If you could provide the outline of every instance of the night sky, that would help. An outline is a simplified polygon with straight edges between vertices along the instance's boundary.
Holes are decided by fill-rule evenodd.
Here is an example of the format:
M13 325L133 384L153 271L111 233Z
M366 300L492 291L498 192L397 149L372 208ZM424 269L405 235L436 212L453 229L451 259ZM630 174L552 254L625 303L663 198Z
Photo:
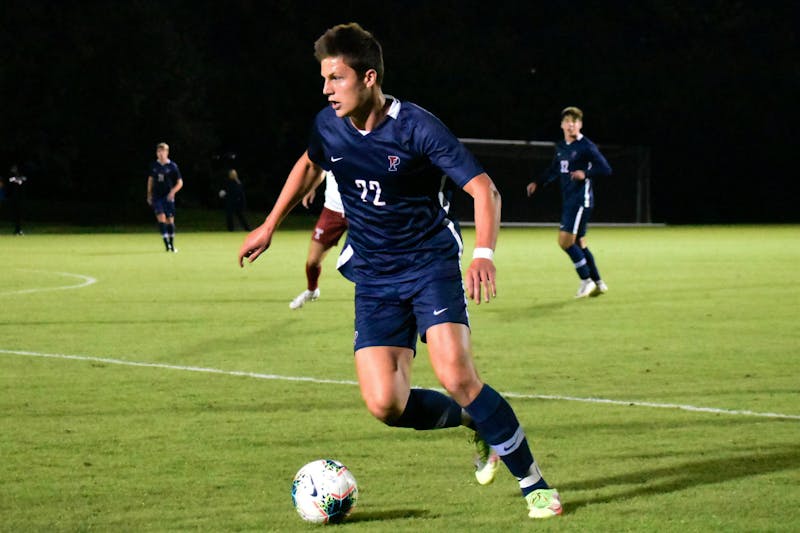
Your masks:
M183 205L213 207L220 163L213 156L235 151L253 209L267 210L296 158L305 149L311 119L326 104L312 43L328 26L357 20L382 42L386 67L383 91L427 108L442 119L458 137L558 141L560 109L575 104L585 111L584 133L598 144L648 146L652 152L652 219L670 223L800 222L796 198L800 195L792 140L800 82L800 50L796 32L800 2L670 1L435 2L179 1L4 1L0 13L0 176L14 162L22 164L30 178L29 203L60 201L65 218L88 212L101 223L116 216L142 217L147 167L158 141L168 142L186 177L187 187L179 196ZM525 193L500 188L505 197ZM605 183L606 194L623 194Z

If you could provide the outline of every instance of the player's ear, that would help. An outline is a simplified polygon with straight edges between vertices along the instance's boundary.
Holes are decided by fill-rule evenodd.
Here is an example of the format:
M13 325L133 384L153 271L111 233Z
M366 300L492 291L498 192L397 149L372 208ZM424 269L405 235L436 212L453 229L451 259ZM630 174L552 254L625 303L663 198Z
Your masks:
M364 75L363 81L366 87L369 88L373 86L377 83L377 71L374 69L368 69Z

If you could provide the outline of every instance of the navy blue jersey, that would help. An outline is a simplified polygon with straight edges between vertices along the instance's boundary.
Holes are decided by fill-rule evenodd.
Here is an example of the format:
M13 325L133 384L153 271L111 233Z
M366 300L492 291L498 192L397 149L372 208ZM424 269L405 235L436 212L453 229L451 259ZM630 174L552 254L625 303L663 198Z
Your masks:
M559 177L562 196L562 208L568 208L582 206L587 208L594 207L594 197L591 179L597 176L606 176L611 174L612 170L609 164L594 143L585 136L581 135L579 139L569 143L564 140L559 141L556 146L556 152L551 164L539 181L548 184ZM573 180L570 176L570 171L583 170L586 176L586 180Z
M169 192L179 179L183 179L177 164L170 160L164 165L156 161L151 165L148 176L153 178L153 186L152 193L154 198L162 198L167 196Z
M347 241L338 262L341 272L351 281L402 281L440 275L440 263L445 258L458 257L463 248L458 228L448 215L443 203L447 187L442 175L447 175L459 188L484 171L472 155L438 118L416 105L393 100L385 120L365 136L353 126L349 118L338 118L330 106L318 113L312 130L308 153L312 161L335 174L349 224Z

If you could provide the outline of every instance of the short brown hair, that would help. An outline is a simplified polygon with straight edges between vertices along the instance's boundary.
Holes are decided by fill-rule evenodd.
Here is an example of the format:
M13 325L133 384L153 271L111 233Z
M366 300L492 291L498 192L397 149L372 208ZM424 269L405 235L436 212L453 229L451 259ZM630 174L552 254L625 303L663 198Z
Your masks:
M346 24L341 24L329 29L316 41L314 46L316 59L321 62L324 58L341 56L347 65L354 69L362 77L369 69L374 69L377 74L377 84L382 84L384 72L384 66L381 46L371 33L362 28L358 23L353 22Z
M167 143L163 142L157 144L157 150L162 149L166 149L168 152L169 150L169 146Z
M583 114L582 110L577 107L573 106L565 107L561 112L561 118L562 120L567 117L571 117L575 120L583 120Z

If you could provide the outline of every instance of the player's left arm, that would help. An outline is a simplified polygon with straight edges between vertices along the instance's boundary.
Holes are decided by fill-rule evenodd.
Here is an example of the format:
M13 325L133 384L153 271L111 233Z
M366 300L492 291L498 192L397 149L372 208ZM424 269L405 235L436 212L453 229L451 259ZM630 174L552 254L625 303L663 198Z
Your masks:
M489 303L490 297L496 297L496 271L493 259L493 255L499 233L501 210L501 199L500 194L491 178L485 173L481 173L469 181L463 188L474 200L474 214L476 238L473 259L466 273L466 287L467 297L480 304L482 300Z
M181 177L179 177L167 196L168 201L174 201L176 193L182 189L183 185L183 181Z
M607 176L612 174L612 169L610 165L599 149L594 143L590 143L589 152L589 161L591 161L591 167L586 172L586 177L591 178L598 176Z
M316 191L320 184L324 181L326 177L326 173L324 172L320 174L318 182L312 186L308 193L304 195L301 201L302 205L308 210L316 197Z

